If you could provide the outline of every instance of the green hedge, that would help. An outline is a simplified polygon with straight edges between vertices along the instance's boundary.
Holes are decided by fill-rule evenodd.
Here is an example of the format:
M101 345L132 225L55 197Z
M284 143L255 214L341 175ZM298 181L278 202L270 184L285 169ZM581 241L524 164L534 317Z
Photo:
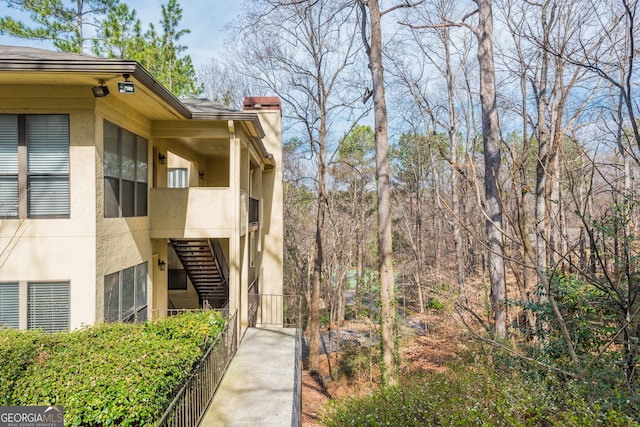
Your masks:
M69 333L48 334L39 332L0 329L0 405L62 405L65 409L65 424L77 426L137 426L152 425L167 407L173 395L188 376L193 367L201 358L204 351L224 327L224 319L217 312L189 313L141 325L121 324L105 324Z

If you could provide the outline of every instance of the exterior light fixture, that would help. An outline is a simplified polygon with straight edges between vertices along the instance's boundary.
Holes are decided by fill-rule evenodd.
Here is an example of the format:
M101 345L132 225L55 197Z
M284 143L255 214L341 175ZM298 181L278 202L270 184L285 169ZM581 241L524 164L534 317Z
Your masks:
M164 165L166 162L166 155L162 153L158 153L158 159L160 164Z
M124 82L118 82L118 89L120 93L127 94L134 94L135 92L135 88L134 83L128 80L130 76L130 74L123 74Z
M160 271L165 271L166 265L165 261L159 259L158 262L158 266Z
M205 176L205 172L203 171L199 171L199 178L202 180L204 180Z
M104 80L100 80L98 86L96 86L92 87L93 94L95 98L99 98L107 96L109 94L109 90L107 86L104 85Z

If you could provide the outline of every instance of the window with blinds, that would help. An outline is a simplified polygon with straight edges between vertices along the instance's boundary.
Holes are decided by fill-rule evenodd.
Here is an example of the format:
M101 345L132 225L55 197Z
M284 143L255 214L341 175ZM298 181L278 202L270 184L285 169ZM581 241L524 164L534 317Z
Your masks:
M112 123L104 121L104 154L103 158L104 176L105 218L147 216L148 172L148 141Z
M28 209L30 217L49 216L56 216L63 217L69 215L69 132L68 117L63 115L32 115L25 117L25 125L27 152L28 194Z
M68 331L70 327L70 287L69 282L56 282L52 283L27 283L27 325L28 329L39 329L49 332Z
M168 168L168 177L167 188L188 188L188 168Z
M18 115L0 115L0 217L9 218L17 218L19 214L18 203L18 194L19 196L18 183L19 166L18 157Z
M0 217L9 218L27 217L31 218L68 217L70 212L69 195L69 115L0 115ZM21 176L25 176L26 189L20 189ZM27 197L21 197L20 191L25 192ZM25 146L25 150L18 149Z
M19 283L14 282L12 283L0 283L0 327L7 327L15 329L19 329Z
M105 322L116 322L120 321L129 323L136 322L140 323L147 320L147 279L148 267L146 262L105 276L104 281L104 318Z

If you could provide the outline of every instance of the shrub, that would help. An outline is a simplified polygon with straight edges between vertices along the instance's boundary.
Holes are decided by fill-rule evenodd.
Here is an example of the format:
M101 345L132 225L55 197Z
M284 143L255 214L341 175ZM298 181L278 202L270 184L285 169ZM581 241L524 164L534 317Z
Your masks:
M435 298L430 297L428 300L427 307L437 313L441 312L445 307L444 303Z
M631 418L617 412L612 408L591 408L583 397L582 385L569 381L556 379L538 380L528 380L515 371L500 371L486 366L460 365L451 368L448 372L431 374L422 378L410 378L400 385L380 389L362 398L351 398L330 403L325 412L324 424L328 426L450 426L482 425L501 426L597 426L601 425L624 426L636 425Z
M166 408L174 393L187 378L194 365L201 359L204 351L225 324L218 313L208 312L186 314L142 325L120 324L105 324L69 333L60 333L52 336L42 333L12 331L10 336L3 331L0 340L16 338L23 342L25 362L21 371L15 373L9 389L11 405L62 405L65 409L65 423L69 425L86 426L112 425L129 426L152 425ZM8 364L3 356L2 365Z
M55 341L49 336L33 331L19 331L0 328L0 406L8 406L10 403L15 381L22 376L24 372L36 359L41 354L46 354L50 345Z
M144 326L145 331L159 335L169 339L185 342L196 343L203 349L211 344L211 340L215 339L223 328L225 323L224 319L218 312L212 311L206 312L187 312L177 316L169 317L160 321L151 322L147 322Z
M358 378L364 373L369 373L370 365L379 363L379 351L377 346L362 346L355 340L344 342L341 348L342 354L338 363L338 375L351 380Z

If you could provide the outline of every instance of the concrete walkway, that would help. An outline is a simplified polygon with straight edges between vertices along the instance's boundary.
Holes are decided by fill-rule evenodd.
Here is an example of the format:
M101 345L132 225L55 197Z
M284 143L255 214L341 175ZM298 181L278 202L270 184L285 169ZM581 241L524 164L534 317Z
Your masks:
M289 328L248 328L234 358L231 362L209 408L200 425L202 427L239 426L291 426L294 392L295 329Z

